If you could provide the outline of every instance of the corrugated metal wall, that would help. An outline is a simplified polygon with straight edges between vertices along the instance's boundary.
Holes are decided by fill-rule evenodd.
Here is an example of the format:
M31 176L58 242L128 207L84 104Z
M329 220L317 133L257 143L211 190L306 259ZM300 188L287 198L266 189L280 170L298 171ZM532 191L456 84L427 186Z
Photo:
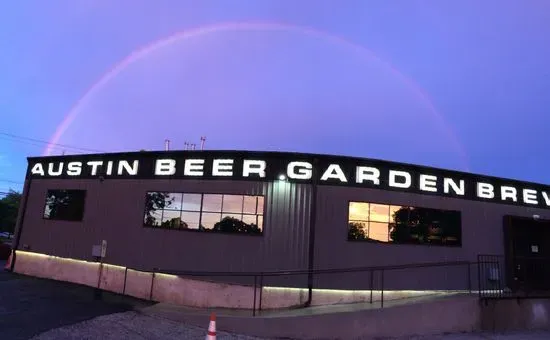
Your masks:
M20 246L27 245L31 251L81 259L91 259L91 248L103 239L108 241L106 262L148 270L159 268L172 270L225 271L265 271L307 269L310 227L309 218L312 197L311 186L284 182L261 183L240 181L140 180L98 180L32 180ZM477 254L503 254L502 220L503 215L531 216L536 213L544 217L548 212L537 209L369 189L319 186L316 220L315 267L320 269L404 264L409 263L447 261L475 261ZM261 237L143 228L143 211L146 191L159 191L232 194L265 195L264 233ZM374 244L362 242L351 242L347 240L348 201L360 201L458 210L462 211L462 248L412 245ZM465 288L465 268L451 269L412 270L389 274L386 278L386 288L403 289ZM86 209L83 222L50 221L42 219L45 195L48 189L87 189ZM316 278L317 288L338 288L361 289L370 288L370 276L366 274L331 275ZM306 276L266 279L265 284L306 286ZM235 278L224 278L231 281L241 282Z
M307 263L309 227L309 186L292 184L285 182L265 183L226 181L138 180L109 180L102 182L95 180L33 180L24 225L20 246L26 245L33 251L67 257L90 260L92 246L104 239L108 242L106 262L150 270L157 268L169 270L236 271L262 271L306 269ZM264 236L233 235L147 228L142 227L145 197L147 191L259 195L265 195L264 222ZM43 220L44 200L48 189L83 189L87 191L84 220L80 222Z

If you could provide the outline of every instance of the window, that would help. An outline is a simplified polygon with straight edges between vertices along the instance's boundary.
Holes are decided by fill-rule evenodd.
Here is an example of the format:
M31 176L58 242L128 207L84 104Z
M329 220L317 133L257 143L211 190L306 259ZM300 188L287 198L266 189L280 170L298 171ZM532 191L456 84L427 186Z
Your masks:
M360 240L381 243L420 244L457 246L461 246L461 217L460 212L427 208L388 205L362 202L350 202L348 216L348 240Z
M86 190L48 190L46 196L44 214L44 219L57 220L76 221L80 221L83 219Z
M146 197L144 220L144 226L183 230L193 230L209 232L217 232L251 234L262 234L263 228L263 218L264 196L212 194L180 193L147 192Z

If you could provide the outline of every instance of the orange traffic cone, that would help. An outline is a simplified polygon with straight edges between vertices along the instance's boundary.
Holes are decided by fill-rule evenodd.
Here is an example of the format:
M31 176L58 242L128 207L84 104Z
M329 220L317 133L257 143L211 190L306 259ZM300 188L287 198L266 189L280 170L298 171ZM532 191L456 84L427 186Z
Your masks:
M216 318L215 313L212 312L210 318L210 320L207 334L205 339L208 340L215 340L216 338Z
M4 270L8 270L8 272L11 268L12 259L13 251L13 250L11 251L5 266L4 269Z

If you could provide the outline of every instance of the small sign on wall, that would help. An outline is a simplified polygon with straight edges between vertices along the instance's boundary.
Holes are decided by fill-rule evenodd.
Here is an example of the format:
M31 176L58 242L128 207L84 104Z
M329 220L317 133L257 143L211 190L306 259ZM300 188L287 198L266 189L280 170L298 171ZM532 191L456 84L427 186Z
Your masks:
M93 245L92 250L92 256L96 258L104 258L106 257L107 241L103 239L100 245Z
M534 253L538 253L539 251L539 249L538 245L531 245L531 252Z

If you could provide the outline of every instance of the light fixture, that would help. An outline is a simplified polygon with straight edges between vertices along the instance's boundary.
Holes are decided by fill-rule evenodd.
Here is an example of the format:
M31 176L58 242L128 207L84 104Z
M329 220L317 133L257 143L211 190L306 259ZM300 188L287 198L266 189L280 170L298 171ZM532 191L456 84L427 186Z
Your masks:
M280 174L278 177L279 182L280 181L284 181L286 180L286 176L284 174Z

